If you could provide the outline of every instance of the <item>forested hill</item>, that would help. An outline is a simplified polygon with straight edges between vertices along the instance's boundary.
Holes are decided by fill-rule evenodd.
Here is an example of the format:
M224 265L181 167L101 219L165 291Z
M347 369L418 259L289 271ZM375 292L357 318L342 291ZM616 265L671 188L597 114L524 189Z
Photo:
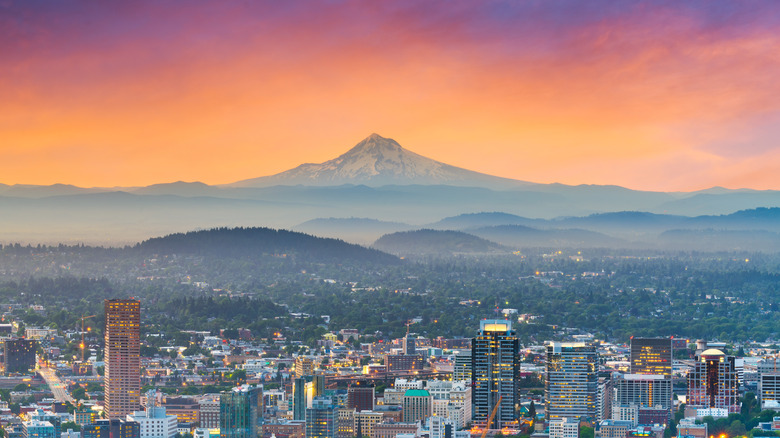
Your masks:
M133 249L147 253L208 255L214 257L225 257L229 258L252 257L263 255L282 255L293 256L303 259L322 262L331 262L337 260L357 260L376 263L394 264L401 262L397 257L377 250L371 249L330 238L321 238L297 232L264 228L215 228L215 229L172 234L162 237L149 239L136 245Z
M413 231L400 232L384 235L374 243L374 247L396 254L406 255L421 254L457 254L480 253L508 253L507 249L498 244L473 235L458 231L422 229Z

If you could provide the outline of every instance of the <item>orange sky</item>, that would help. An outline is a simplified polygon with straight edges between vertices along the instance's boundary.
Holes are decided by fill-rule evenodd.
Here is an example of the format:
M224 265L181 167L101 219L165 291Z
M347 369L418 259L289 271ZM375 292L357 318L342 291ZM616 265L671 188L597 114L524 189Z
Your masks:
M645 190L694 190L714 186L780 189L780 80L780 4L766 2L741 7L733 2L541 2L534 4L459 2L313 2L302 4L215 2L134 2L128 4L26 1L0 4L0 183L71 184L82 186L133 186L181 180L219 184L281 172L304 162L321 162L341 154L372 132L394 139L412 151L459 167L526 181L577 184L613 184Z

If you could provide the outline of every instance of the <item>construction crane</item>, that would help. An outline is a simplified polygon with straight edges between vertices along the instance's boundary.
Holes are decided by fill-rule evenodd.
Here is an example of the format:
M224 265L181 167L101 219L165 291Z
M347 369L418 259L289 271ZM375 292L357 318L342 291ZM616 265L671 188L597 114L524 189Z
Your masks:
M501 402L503 398L503 394L502 396L500 396L489 417L487 421L487 423L483 432L481 436L481 438L485 438L487 434L491 424L500 406Z
M82 314L81 321L81 341L80 345L81 355L81 361L83 365L84 359L85 342L84 335L85 331L84 330L84 321L87 319L91 318L96 317L96 315L84 316Z

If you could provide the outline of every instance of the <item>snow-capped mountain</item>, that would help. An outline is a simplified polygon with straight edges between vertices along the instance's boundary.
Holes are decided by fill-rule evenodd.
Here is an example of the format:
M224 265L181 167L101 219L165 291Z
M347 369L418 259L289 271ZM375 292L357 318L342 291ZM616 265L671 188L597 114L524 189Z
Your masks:
M435 184L483 187L516 187L528 184L521 181L497 177L452 166L420 155L403 148L395 140L383 137L377 134L372 134L339 157L319 164L307 163L275 175L240 181L229 185L233 187L257 187L281 185L329 186L347 184L362 184L371 186L422 184L428 185Z

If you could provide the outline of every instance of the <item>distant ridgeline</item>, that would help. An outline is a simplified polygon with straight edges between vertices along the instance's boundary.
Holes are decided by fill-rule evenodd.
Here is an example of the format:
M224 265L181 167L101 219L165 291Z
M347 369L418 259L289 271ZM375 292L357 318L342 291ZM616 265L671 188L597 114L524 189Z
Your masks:
M162 237L149 239L134 246L133 250L148 253L210 255L208 256L235 258L285 254L309 260L328 262L344 259L363 261L374 263L393 264L400 262L398 258L389 254L331 238L321 238L297 232L257 227L259 228L218 228L207 230L173 234Z
M464 232L449 230L441 230L423 229L421 230L400 232L384 235L374 243L375 247L384 251L399 254L439 254L476 253L508 253L508 249L498 244Z

